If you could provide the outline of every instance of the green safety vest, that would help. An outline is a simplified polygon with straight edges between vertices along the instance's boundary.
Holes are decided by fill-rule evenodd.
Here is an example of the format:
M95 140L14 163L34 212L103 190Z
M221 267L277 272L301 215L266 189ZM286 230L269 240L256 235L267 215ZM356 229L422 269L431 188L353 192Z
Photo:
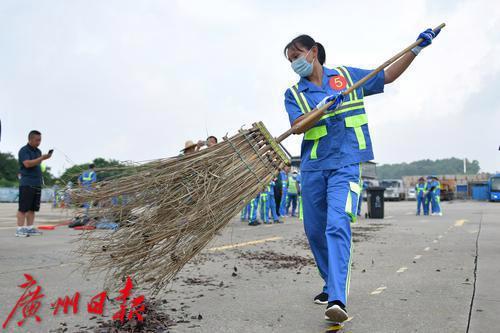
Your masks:
M297 181L292 177L288 177L288 193L295 194L297 194Z
M91 181L94 174L94 172L92 171L90 172L84 172L82 176L82 181Z

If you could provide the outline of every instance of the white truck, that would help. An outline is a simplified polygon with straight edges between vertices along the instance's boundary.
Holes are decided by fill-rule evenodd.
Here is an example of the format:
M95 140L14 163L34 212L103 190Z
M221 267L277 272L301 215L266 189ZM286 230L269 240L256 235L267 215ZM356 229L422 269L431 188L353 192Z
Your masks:
M392 200L396 201L405 200L406 195L404 190L403 181L398 179L385 179L381 181L380 182L380 186L385 188L384 195L384 200L388 200L386 201Z

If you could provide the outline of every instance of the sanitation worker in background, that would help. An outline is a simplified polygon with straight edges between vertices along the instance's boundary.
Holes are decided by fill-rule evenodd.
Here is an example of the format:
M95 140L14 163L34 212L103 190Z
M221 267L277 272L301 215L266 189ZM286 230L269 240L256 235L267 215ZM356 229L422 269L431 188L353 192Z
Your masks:
M309 36L305 35L298 36L285 46L284 54L291 63L291 67L300 77L299 82L285 91L285 106L291 125L297 123L305 114L330 102L335 101L328 109L328 113L313 127L304 133L301 152L301 177L304 224L306 234L321 276L325 280L323 291L313 299L315 303L327 305L325 316L330 321L340 323L348 319L346 307L349 288L352 244L350 223L355 221L361 182L360 175L361 163L374 159L364 104L364 97L384 92L384 84L392 83L405 71L422 49L430 44L436 35L430 28L419 35L424 41L402 57L384 71L382 71L344 98L340 93L371 72L356 68L343 66L331 68L323 67L327 56L324 47Z

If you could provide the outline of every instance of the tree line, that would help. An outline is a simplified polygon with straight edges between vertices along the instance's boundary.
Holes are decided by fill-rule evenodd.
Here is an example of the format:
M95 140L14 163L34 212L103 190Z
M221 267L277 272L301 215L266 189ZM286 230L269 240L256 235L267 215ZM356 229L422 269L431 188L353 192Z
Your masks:
M427 175L463 174L463 160L456 158L446 158L448 159L428 160L421 160L409 163L385 164L377 166L377 175L379 179L398 179L404 176ZM10 153L0 153L0 187L14 187L18 186L18 180L19 164L17 159ZM56 183L66 184L71 181L75 185L79 175L88 168L88 163L73 166L65 170L63 174L59 177L55 177L51 172L50 167L47 167L43 174L44 182L46 186L51 186ZM113 159L96 158L92 162L97 169L108 169L98 171L98 177L100 180L110 178L127 172L128 166L125 164ZM473 175L478 173L480 169L478 160L467 161L467 174Z
M17 187L19 183L18 175L19 171L19 163L16 157L10 153L0 153L0 187ZM63 185L67 184L69 182L76 184L79 176L84 170L88 169L89 163L75 165L65 170L63 174L59 177L54 177L49 166L43 172L44 185L51 186L57 183ZM96 158L90 163L93 163L97 169L107 169L98 172L98 179L112 178L113 177L123 173L127 166L117 160L100 158Z
M404 176L431 175L443 175L464 174L463 165L463 159L453 158L449 158L443 159L432 160L428 159L416 161L409 163L383 164L377 167L377 175L379 179L398 179ZM478 173L480 169L479 161L475 160L470 161L466 159L466 169L468 175L473 175Z

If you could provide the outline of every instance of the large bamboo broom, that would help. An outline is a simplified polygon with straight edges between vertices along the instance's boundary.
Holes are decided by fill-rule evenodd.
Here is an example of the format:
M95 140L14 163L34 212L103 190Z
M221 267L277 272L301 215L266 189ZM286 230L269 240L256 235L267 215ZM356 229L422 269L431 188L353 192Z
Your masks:
M96 188L90 191L80 190L75 193L76 204L93 201L94 207L88 212L92 216L114 217L119 220L120 228L114 233L101 233L87 232L83 234L79 250L83 254L90 257L88 272L107 271L106 287L113 288L127 275L132 276L143 287L150 287L152 294L162 289L191 258L201 251L214 236L253 198L264 189L281 168L290 163L289 156L279 143L292 134L302 133L316 124L333 101L320 108L311 111L297 124L274 140L262 123L256 123L249 129L242 130L213 147L185 156L159 160L126 169L124 175L99 182ZM347 95L362 85L369 79L394 62L422 41L418 40L388 60L343 93ZM116 198L122 198L121 204L110 204ZM444 23L433 30L444 28Z

